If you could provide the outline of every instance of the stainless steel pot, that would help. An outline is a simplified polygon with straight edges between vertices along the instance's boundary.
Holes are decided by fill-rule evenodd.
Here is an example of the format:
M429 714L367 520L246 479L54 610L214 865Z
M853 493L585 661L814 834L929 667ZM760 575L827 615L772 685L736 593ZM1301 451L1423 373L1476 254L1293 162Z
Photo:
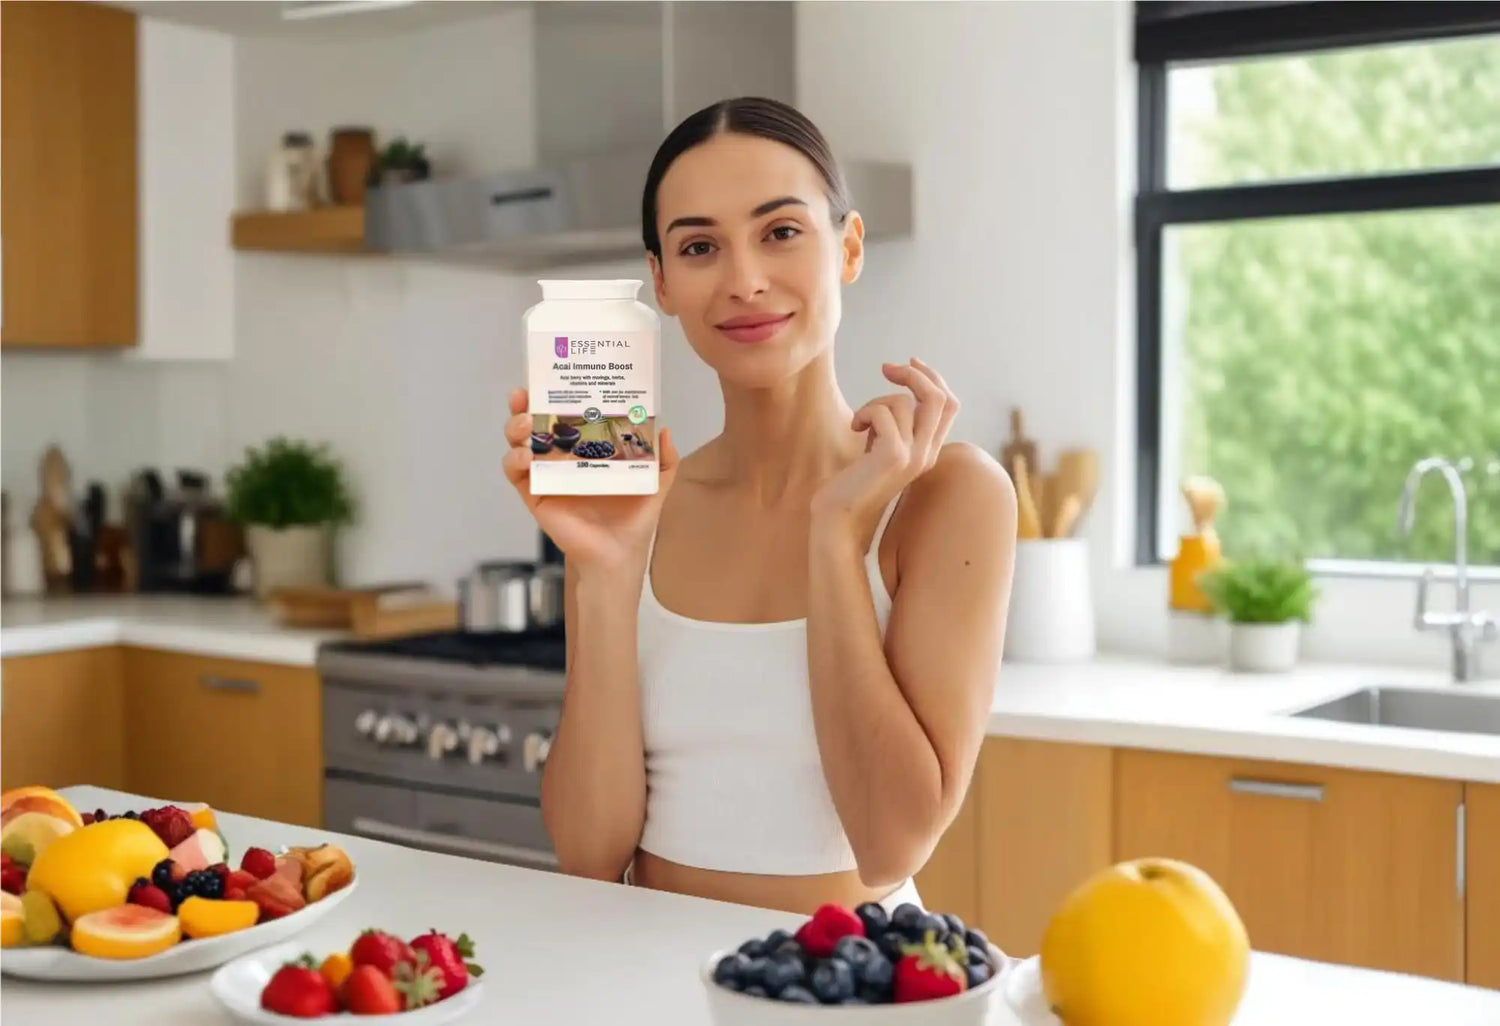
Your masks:
M563 576L561 567L553 564L538 565L530 562L494 562L482 564L459 582L460 623L463 629L474 632L517 633L553 628L563 620Z

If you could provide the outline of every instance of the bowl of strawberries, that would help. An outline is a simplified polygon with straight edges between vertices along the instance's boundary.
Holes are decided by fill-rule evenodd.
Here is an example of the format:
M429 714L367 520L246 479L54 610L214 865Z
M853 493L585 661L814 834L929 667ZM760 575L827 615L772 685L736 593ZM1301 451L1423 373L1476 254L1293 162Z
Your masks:
M466 934L454 938L433 929L407 941L392 932L372 929L362 932L347 949L317 957L291 942L253 953L220 968L211 979L212 993L231 1015L241 1022L265 1026L309 1019L354 1019L363 1024L389 1022L410 1026L434 1026L455 1021L474 1009L482 1000L481 967L473 961L475 947Z
M1013 1022L1000 995L1001 980L1014 963L977 930L966 925L957 915L938 915L906 902L888 913L884 906L871 902L852 910L832 904L822 906L793 933L780 929L711 955L700 970L714 1026L786 1026L921 1022L933 1026L996 1026Z

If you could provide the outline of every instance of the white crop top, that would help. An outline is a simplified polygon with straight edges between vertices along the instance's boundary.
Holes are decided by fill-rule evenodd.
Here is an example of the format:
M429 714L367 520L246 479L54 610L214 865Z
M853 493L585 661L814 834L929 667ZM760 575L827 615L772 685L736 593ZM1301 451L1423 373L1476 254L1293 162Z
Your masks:
M648 563L640 604L638 644L648 802L640 848L672 862L710 870L768 875L816 875L858 868L835 808L822 770L812 714L805 619L760 623L729 623L695 620L665 609L655 597ZM883 636L892 606L879 566L879 545L899 496L883 512L864 562L877 618Z

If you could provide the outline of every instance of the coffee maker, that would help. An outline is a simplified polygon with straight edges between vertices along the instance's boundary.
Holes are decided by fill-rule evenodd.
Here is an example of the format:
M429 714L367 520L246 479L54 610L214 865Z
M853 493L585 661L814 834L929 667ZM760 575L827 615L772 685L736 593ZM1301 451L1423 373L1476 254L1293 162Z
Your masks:
M168 492L156 470L145 469L134 477L127 497L127 524L137 564L138 586L141 592L169 592L203 594L231 594L235 567L244 550L242 530L228 518L221 501L212 493L207 473L178 469L176 487Z

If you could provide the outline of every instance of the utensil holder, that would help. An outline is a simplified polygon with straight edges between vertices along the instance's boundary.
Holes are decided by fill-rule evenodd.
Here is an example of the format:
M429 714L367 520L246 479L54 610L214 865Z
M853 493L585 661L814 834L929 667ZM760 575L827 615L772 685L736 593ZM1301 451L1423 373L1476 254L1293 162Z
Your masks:
M1017 544L1004 650L1005 660L1021 662L1076 662L1091 659L1096 651L1095 622L1087 541L1081 538L1019 540Z

